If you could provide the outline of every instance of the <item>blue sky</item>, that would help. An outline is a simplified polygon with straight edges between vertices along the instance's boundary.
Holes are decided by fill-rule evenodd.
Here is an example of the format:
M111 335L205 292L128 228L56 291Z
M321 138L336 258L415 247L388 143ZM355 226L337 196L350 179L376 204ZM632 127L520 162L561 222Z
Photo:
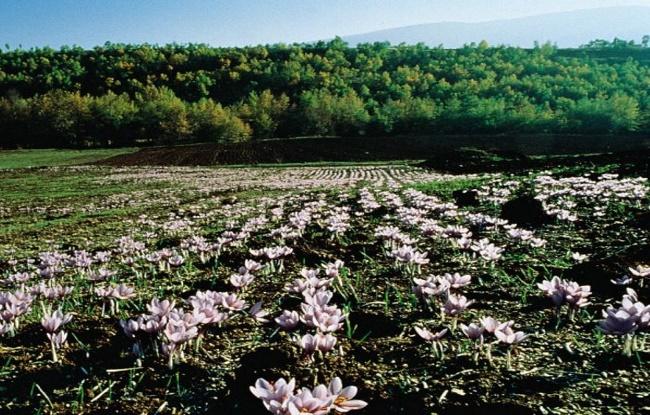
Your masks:
M257 0L240 1L194 0L0 0L0 45L8 44L13 48L18 47L76 45L90 47L107 42L141 43L200 42L220 46L233 46L282 42L288 43L309 41L415 24L445 21L476 22L587 8L626 5L639 5L650 6L650 0L446 0Z

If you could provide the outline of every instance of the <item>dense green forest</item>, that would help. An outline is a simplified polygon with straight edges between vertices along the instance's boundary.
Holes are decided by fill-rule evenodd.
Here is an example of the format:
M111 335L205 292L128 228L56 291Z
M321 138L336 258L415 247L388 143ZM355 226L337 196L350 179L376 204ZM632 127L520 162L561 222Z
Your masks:
M650 49L647 44L595 41L581 49L561 50L548 44L529 49L489 46L484 42L459 49L377 43L351 47L337 39L305 45L279 45L238 48L217 48L199 44L161 46L109 44L89 50L76 47L24 49L5 49L0 55L0 147L44 147L160 144L205 141L224 142L275 137L314 135L356 135L526 133L650 133Z

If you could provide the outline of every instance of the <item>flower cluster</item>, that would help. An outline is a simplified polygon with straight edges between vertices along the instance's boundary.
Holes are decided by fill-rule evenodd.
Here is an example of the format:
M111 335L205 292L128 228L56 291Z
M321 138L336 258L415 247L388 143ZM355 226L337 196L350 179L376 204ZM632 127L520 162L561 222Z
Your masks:
M499 247L490 242L487 238L485 238L471 244L470 249L476 253L479 257L486 261L496 261L500 259L504 251L504 248Z
M106 299L110 305L110 313L114 315L119 312L119 300L126 300L135 297L135 289L124 284L120 284L112 287L99 287L95 288L95 294L101 298ZM102 305L102 315L104 315L106 301L104 301Z
M44 309L44 314L41 320L41 324L45 331L47 336L50 341L52 357L52 361L56 363L59 361L57 351L66 343L67 337L67 332L63 330L63 326L72 320L72 315L68 313L64 314L60 308L53 312L49 310Z
M264 257L269 260L269 268L270 272L281 272L284 267L284 258L292 254L294 249L286 246L275 246L273 247L268 247L257 250L253 249L250 250L250 254L256 257Z
M589 304L588 298L591 294L591 287L587 285L581 286L577 282L563 280L556 276L550 280L546 280L538 284L539 289L543 291L546 296L550 298L556 307L556 311L558 314L562 305L567 304L569 311L569 319L573 320L574 315L577 310Z
M30 311L33 300L33 296L21 290L18 290L13 292L0 292L0 335L8 333L14 334L18 330L20 323L20 317L26 314Z
M341 329L347 317L336 305L330 303L334 293L328 289L334 278L339 277L339 271L344 266L342 260L324 265L326 278L319 277L320 270L303 268L301 272L302 279L297 279L286 285L285 289L291 293L301 294L303 301L300 306L300 312L285 310L279 316L275 318L275 322L284 330L294 330L301 321L306 327L317 330L315 334L308 333L300 337L296 337L295 341L302 349L305 354L313 358L314 352L319 351L323 353L331 351L337 343L337 339L333 334Z
M295 379L291 379L288 383L283 377L274 382L270 382L262 378L258 379L250 389L251 393L257 398L261 400L267 410L274 415L325 415L332 412L339 413L345 413L366 407L367 403L361 400L354 399L358 391L355 386L343 387L340 377L336 377L327 385L319 385L312 389L306 388L297 389Z
M493 335L496 340L496 343L501 344L507 347L506 358L507 356L507 367L511 369L511 359L512 353L517 345L526 339L528 335L521 331L516 331L513 329L514 321L500 322L491 317L485 317L481 319L479 324L472 323L469 325L462 324L460 327L465 336L476 343L477 349L473 357L476 363L480 354L485 351L486 356L489 361L492 362L491 343L484 349L484 340L487 335Z
M430 261L427 257L428 253L423 253L411 246L407 245L403 245L389 253L389 256L395 259L395 262L398 267L403 268L408 275L412 275L421 273L421 266L429 263Z
M185 344L195 339L200 340L203 331L213 325L220 325L231 317L233 313L245 310L247 304L235 294L210 291L198 291L186 301L192 307L192 311L185 311L181 308L177 308L174 301L153 299L147 306L149 314L143 314L135 319L123 320L120 323L126 335L136 340L133 351L140 357L143 353L140 335L147 337L160 345L161 350L168 356L168 364L171 368L177 358L184 359ZM250 314L256 321L267 322L264 317L268 314L262 309L262 303L257 303L250 309Z
M635 267L629 267L629 271L631 276L635 279L639 279L639 286L643 288L645 280L650 276L650 266L638 265Z
M633 290L628 287L626 295L623 296L620 307L616 308L610 307L603 311L602 314L604 319L600 321L599 326L604 333L621 336L626 336L624 347L624 354L631 355L633 351L637 351L637 344L634 335L637 331L648 330L650 327L650 305L646 305L638 300L638 294Z
M244 265L239 268L237 273L230 276L230 282L235 288L240 289L244 289L254 281L255 277L253 273L258 271L262 269L262 265L260 263L253 260L248 259L244 261Z

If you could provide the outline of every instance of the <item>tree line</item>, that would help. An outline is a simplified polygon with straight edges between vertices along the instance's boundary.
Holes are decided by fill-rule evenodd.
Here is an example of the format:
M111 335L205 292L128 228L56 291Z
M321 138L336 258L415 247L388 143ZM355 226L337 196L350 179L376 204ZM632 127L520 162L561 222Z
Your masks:
M595 42L567 53L546 43L533 48L491 47L484 42L455 49L417 45L364 44L352 47L339 39L311 44L275 45L238 48L217 48L199 44L144 45L108 44L88 50L78 47L19 49L0 51L0 147L112 146L198 142L235 142L244 140L292 136L519 133L650 133L650 52L646 39L639 45L627 42L636 52L625 59L610 57L613 43L619 52L624 42Z

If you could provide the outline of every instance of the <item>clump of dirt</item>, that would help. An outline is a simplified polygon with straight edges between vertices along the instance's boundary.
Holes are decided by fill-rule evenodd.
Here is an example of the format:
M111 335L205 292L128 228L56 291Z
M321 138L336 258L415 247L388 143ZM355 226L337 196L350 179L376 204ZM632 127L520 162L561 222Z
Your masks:
M590 285L593 292L602 295L606 295L613 294L614 287L610 281L622 275L620 268L614 261L601 261L595 260L577 264L564 272L565 278L583 284Z
M553 221L553 217L547 214L544 209L542 202L529 195L522 195L507 202L502 206L501 217L520 226L527 226L537 228L545 224L551 223Z
M452 195L456 203L460 207L475 207L481 205L478 196L478 191L474 189L468 190L460 190L454 191Z
M641 211L641 212L636 213L634 218L631 222L631 226L644 230L650 230L650 212L646 211Z
M582 263L577 264L564 271L564 278L583 284L590 285L594 293L604 296L615 296L620 290L610 282L629 273L627 267L640 263L647 263L650 259L650 246L647 244L639 244L620 251L614 254L603 257L591 259ZM639 292L644 295L647 288L638 288Z
M355 328L355 335L361 338L368 336L375 338L382 337L389 337L394 336L400 333L401 329L394 319L384 314L371 313L362 311L353 313L350 316L350 325Z
M491 172L508 171L523 168L531 164L531 159L525 155L511 151L487 150L469 147L454 149L439 152L435 154L420 166L453 173L470 173Z
M583 168L587 171L595 166L608 166L608 172L646 177L650 177L650 150L639 150L631 152L604 153L585 155L574 154L568 155L547 155L534 157L512 151L492 150L484 150L476 148L459 148L437 152L419 166L445 172L461 174L468 173L497 173L501 172L514 173L526 173L532 170L564 168ZM595 173L595 177L601 176L599 173Z

